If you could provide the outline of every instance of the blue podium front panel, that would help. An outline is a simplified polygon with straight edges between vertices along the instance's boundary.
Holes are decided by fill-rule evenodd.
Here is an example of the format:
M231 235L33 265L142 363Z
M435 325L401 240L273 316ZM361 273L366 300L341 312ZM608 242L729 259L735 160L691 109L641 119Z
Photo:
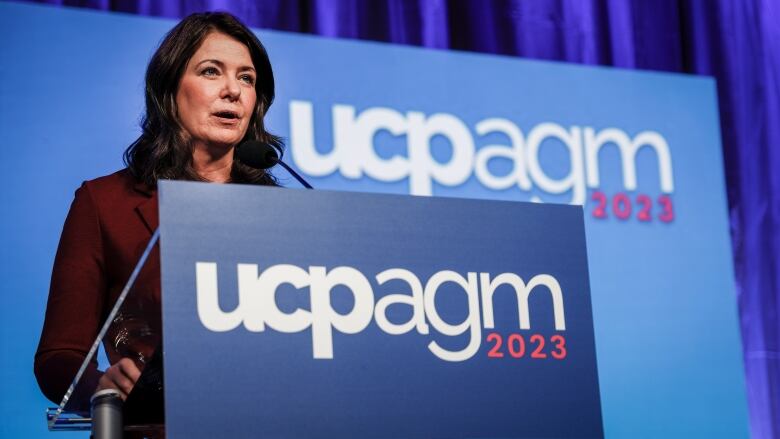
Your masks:
M167 432L170 438L229 437L349 438L603 437L582 207L559 205L317 191L162 181L160 191Z

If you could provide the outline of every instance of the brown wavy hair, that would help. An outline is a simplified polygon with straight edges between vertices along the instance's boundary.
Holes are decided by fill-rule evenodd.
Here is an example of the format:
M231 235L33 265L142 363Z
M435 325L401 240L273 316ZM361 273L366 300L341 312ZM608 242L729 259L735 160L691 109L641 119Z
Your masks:
M215 12L190 14L169 31L152 57L147 68L145 79L145 91L146 111L141 123L142 133L124 152L124 163L135 178L151 187L155 187L159 179L188 180L203 181L192 166L192 147L183 134L183 129L177 117L176 96L180 80L187 64L208 34L212 32L221 32L244 44L249 50L257 75L255 84L257 100L243 141L258 140L280 148L284 145L280 138L267 132L264 125L264 116L274 100L274 79L271 65L265 48L255 35L235 17L227 13ZM234 159L231 174L231 182L270 185L277 185L277 181L269 172L252 168Z

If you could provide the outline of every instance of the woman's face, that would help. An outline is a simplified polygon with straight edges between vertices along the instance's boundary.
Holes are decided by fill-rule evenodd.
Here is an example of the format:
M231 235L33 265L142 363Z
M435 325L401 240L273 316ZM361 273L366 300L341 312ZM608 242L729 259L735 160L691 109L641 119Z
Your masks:
M176 99L179 120L195 147L233 147L244 137L256 103L256 94L255 83L257 76L248 48L243 44L229 36L219 32L211 32L204 39L201 45L188 62L179 84Z

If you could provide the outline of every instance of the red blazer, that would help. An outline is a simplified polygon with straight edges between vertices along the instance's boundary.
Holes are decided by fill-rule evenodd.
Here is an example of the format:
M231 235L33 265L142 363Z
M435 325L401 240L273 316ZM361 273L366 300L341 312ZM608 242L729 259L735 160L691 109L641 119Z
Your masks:
M126 169L110 175L86 182L78 189L64 225L54 263L45 320L41 338L35 357L35 374L42 392L51 400L59 403L84 359L105 319L118 297L158 223L157 191L137 182ZM161 334L161 310L159 249L155 248L141 272L104 344L112 364L123 356L135 356L131 351L140 351L140 361L153 350ZM97 362L93 359L73 397L75 404L84 404L92 394L102 373L97 368ZM131 336L142 334L142 341L134 346L126 344L129 330Z

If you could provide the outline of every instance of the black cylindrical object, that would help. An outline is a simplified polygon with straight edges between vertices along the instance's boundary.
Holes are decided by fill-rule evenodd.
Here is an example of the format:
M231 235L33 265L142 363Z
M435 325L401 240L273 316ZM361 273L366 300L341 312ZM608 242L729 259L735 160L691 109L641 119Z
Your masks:
M122 406L123 402L119 392L114 389L106 389L96 392L91 399L91 412L92 422L91 439L122 439L123 435L123 419Z

